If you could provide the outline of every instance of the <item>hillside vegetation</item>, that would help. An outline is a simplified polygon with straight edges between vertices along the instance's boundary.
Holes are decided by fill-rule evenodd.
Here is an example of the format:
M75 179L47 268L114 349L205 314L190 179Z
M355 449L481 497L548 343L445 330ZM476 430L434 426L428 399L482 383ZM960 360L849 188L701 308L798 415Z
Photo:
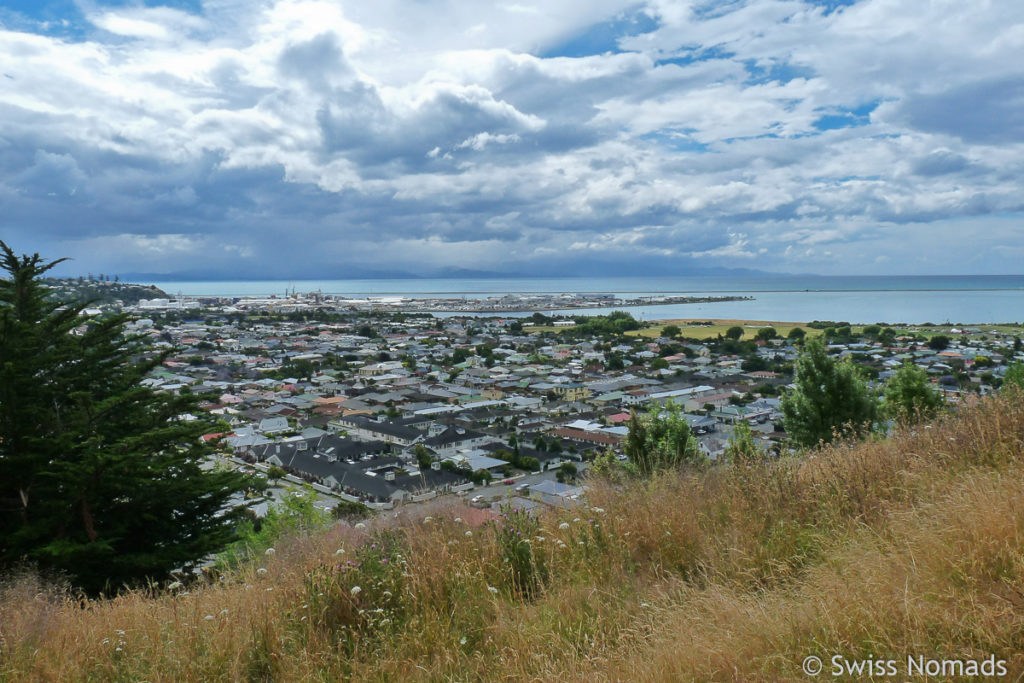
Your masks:
M800 458L593 487L587 509L545 512L536 519L514 513L484 524L478 511L455 507L430 519L379 518L363 530L339 524L324 532L278 539L273 549L203 585L132 592L110 600L80 601L28 575L10 578L0 592L0 680L272 681L277 680L805 680L800 663L811 653L825 659L825 680L834 654L850 659L918 657L944 659L1004 659L1011 681L1024 672L1024 399L1017 394L979 401L929 426L904 431L884 441L832 446Z

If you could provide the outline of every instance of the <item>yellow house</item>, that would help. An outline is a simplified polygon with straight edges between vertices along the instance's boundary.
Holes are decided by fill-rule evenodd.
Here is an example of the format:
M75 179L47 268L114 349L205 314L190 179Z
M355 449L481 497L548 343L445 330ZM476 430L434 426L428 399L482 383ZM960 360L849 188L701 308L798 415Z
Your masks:
M592 394L591 390L587 387L581 384L566 384L555 386L553 390L559 397L566 401L580 401L588 399Z

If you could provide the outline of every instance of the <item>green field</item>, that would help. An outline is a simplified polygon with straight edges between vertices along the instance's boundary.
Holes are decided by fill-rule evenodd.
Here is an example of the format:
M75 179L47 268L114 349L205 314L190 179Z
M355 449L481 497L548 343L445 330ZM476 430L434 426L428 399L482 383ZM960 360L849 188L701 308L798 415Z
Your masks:
M765 321L726 319L666 319L651 321L645 328L625 333L629 336L657 338L665 326L673 324L681 328L681 337L701 340L717 338L718 334L723 336L730 327L739 326L744 329L743 340L753 339L760 328L771 326L783 337L787 337L793 328L800 327L811 337L820 336L823 330L810 328L806 322ZM1024 326L1013 324L979 324L965 326L976 331L968 334L969 338L976 339L984 336L992 337L998 334L1024 336ZM957 338L961 335L949 331L953 329L963 329L955 325L945 325L927 326L915 325L895 327L897 334L920 334L929 338L939 334ZM523 331L527 333L556 332L572 328L548 326L524 325ZM855 333L860 333L865 325L855 325L851 327ZM698 324L711 321L710 325Z
M807 323L797 322L763 321L753 321L722 319L710 320L711 325L695 324L710 321L707 319L672 319L668 320L653 321L650 326L634 331L628 332L627 335L654 338L659 337L665 326L672 324L680 328L682 337L698 339L712 339L725 334L728 329L734 326L740 326L745 330L742 339L753 339L759 330L766 327L773 327L781 336L786 337L792 329L799 327L803 329L809 337L819 336L823 331L807 327Z

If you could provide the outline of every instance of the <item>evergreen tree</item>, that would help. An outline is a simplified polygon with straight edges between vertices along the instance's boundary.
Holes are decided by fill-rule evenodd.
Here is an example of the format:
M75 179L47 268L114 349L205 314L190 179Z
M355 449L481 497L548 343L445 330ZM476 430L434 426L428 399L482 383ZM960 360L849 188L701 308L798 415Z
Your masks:
M38 255L18 257L0 241L0 265L10 277L0 280L0 568L24 561L66 572L80 588L92 593L165 577L169 571L191 565L227 544L244 509L232 505L233 496L252 484L247 477L233 472L202 469L209 450L199 436L216 430L216 424L197 407L196 397L157 393L140 383L166 356L146 354L141 338L126 336L124 314L95 320L82 315L86 303L64 306L49 300L38 278L61 261L46 262Z
M856 367L848 361L837 363L829 357L821 340L814 339L807 342L804 353L796 360L794 369L796 389L785 396L782 401L785 428L794 443L799 446L812 447L823 441L827 443L832 441L835 433L863 434L875 421L878 411L878 401L865 384Z
M648 475L658 470L686 465L703 465L706 459L699 446L697 438L693 435L680 407L669 401L664 407L655 404L645 413L632 412L628 425L629 430L624 446L625 455L640 474Z
M927 374L924 370L910 363L906 363L894 372L887 383L884 393L886 413L894 419L904 422L911 422L931 417L940 409L944 402L942 396L929 386Z

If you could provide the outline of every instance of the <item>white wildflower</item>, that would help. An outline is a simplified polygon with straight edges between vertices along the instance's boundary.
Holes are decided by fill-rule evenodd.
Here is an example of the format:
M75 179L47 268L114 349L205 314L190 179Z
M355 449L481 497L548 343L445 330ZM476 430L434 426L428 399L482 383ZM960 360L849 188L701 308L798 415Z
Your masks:
M596 513L604 513L605 511L603 508L599 507L594 507L590 510Z
M355 525L354 529L361 531L365 531L367 528L366 524L362 522L360 522Z
M346 552L344 548L338 548L334 554L336 556L338 556L344 554Z
M120 636L126 635L124 634L127 633L123 630L118 629L118 630L114 631Z
M212 615L207 615L203 618L208 621L214 620L215 617Z
M271 592L275 589L273 587L269 587L265 589L265 592Z
M183 583L179 581L175 581L168 585L168 589L171 590L177 590L183 587Z
M463 521L461 517L455 517L453 521L457 523L461 523Z
M464 635L460 640L460 645L465 645L467 641L467 639Z
M268 556L273 556L276 552L276 550L272 547L265 549L265 555Z
M222 616L226 616L229 612L229 610L227 609L223 609L220 611L220 615Z
M560 530L564 530L569 529L570 525L566 522L563 522L559 524L559 528Z
M425 516L423 520L424 523L430 523L433 521L433 517L431 516Z
M351 588L350 592L352 596L355 596L359 594L362 590L360 586L356 585Z
M265 568L261 567L256 570L257 574L262 576L263 575L267 574L268 570Z
M487 586L487 590L494 594L496 594L500 591L495 587L491 586Z
M393 594L389 590L385 590L382 595L387 598L393 597L392 596Z
M468 530L465 532L465 536L470 537L473 535L472 531Z
M577 517L572 520L575 523L580 521L580 518Z

